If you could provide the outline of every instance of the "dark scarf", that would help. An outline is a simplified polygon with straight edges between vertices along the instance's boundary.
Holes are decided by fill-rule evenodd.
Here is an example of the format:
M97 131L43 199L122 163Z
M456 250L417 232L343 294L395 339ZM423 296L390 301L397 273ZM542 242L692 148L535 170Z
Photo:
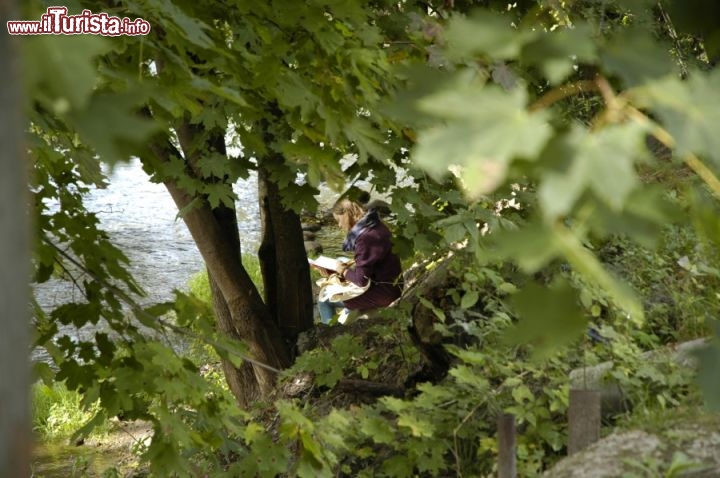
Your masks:
M342 245L342 250L346 252L354 251L356 242L357 239L367 230L375 227L380 223L380 219L377 210L371 208L352 228L348 233Z

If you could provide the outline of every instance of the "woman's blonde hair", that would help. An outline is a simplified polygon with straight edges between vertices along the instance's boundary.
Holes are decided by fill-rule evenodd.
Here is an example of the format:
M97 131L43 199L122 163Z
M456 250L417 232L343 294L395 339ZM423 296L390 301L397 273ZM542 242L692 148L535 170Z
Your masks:
M349 231L355 223L364 216L365 212L361 205L354 201L352 201L346 198L344 198L335 203L332 209L333 216L340 226L342 228Z

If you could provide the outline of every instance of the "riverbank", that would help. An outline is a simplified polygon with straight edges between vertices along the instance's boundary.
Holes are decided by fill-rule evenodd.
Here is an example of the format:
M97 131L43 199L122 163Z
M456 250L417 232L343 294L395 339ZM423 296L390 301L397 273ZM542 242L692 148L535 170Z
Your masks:
M124 477L140 477L145 475L139 468L138 452L142 446L152 435L152 428L149 423L140 421L130 422L123 422L113 419L107 432L99 435L95 435L79 443L70 443L66 437L47 441L38 440L33 451L31 477L54 478L79 478L113 476Z

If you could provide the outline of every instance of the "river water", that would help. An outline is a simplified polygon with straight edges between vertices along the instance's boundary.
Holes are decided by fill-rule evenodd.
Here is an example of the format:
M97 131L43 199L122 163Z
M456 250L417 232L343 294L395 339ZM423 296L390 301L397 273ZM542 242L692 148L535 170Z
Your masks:
M139 159L127 163L118 163L112 171L106 170L110 183L105 189L92 189L85 201L88 210L96 213L100 221L100 227L107 232L112 242L123 251L130 261L128 269L147 295L135 300L143 306L174 299L174 289L187 291L190 277L204 270L203 260L185 224L177 215L177 209L170 195L162 184L151 183L147 174L143 171ZM260 226L256 176L252 174L248 179L239 181L234 188L238 198L236 205L243 250L251 253L257 250L260 234ZM83 300L81 292L69 281L58 278L53 278L48 281L34 286L34 294L39 306L47 312L65 303ZM97 326L89 324L79 329L72 325L60 325L60 335L67 335L76 340L90 340L96 331L106 328L101 321ZM36 348L30 353L33 360L51 362L46 350Z
M130 261L129 270L148 295L140 301L143 305L173 299L173 289L186 290L189 279L196 273L204 269L202 258L185 224L177 215L177 208L163 184L151 183L147 174L142 169L138 159L127 163L118 163L109 174L109 187L102 189L93 189L86 200L86 207L97 214L102 228L108 233L113 243L123 251ZM251 176L246 180L239 181L234 188L238 198L237 204L239 225L244 251L253 252L257 250L260 233L260 228L256 176ZM79 299L79 293L69 282L58 279L53 279L36 287L36 296L40 306L46 310L66 302Z

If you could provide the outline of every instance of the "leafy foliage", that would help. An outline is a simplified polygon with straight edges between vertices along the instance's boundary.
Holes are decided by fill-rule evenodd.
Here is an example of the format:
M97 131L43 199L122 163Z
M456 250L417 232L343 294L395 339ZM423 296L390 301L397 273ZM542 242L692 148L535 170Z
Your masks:
M144 455L154 476L333 476L339 472L358 476L473 475L492 474L497 446L492 423L499 411L514 412L522 428L517 454L523 476L537 476L564 451L568 367L614 359L613 375L647 411L671 406L693 394L686 375L666 363L642 364L638 354L663 342L706 334L711 313L716 310L720 232L717 130L720 76L715 68L718 25L674 2L587 1L571 2L460 2L453 12L421 2L276 1L267 3L136 0L113 4L81 0L69 6L145 18L154 26L148 38L32 37L25 45L34 218L38 229L34 262L37 283L59 275L74 282L81 298L48 311L36 307L36 345L49 351L52 366L37 366L38 373L82 394L82 406L97 413L78 434L85 434L111 416L151 421L155 434ZM405 258L424 259L451 251L461 258L447 289L418 301L438 318L436 326L456 360L444 383L419 385L415 395L316 416L310 406L290 400L258 405L257 416L238 408L226 389L193 357L170 345L178 335L210 345L213 353L240 364L248 350L217 333L203 300L179 292L173 304L138 305L142 292L128 271L126 255L112 245L82 201L89 187L105 184L97 156L110 164L138 154L155 181L169 180L212 207L233 206L232 183L265 163L289 207L314 209L318 185L324 181L336 189L360 179L392 197L397 249ZM342 336L327 347L302 356L294 369L314 372L317 385L331 387L349 372L371 380L385 362ZM718 407L717 339L701 353L700 382L709 404ZM232 131L243 152L235 157L207 147L208 139ZM184 151L161 163L151 147L159 145ZM610 342L591 345L584 336L590 324ZM75 332L90 325L103 327L89 338L77 339ZM25 4L29 19L43 12L42 1ZM338 160L349 153L357 158L346 168ZM397 321L409 319L401 308Z

